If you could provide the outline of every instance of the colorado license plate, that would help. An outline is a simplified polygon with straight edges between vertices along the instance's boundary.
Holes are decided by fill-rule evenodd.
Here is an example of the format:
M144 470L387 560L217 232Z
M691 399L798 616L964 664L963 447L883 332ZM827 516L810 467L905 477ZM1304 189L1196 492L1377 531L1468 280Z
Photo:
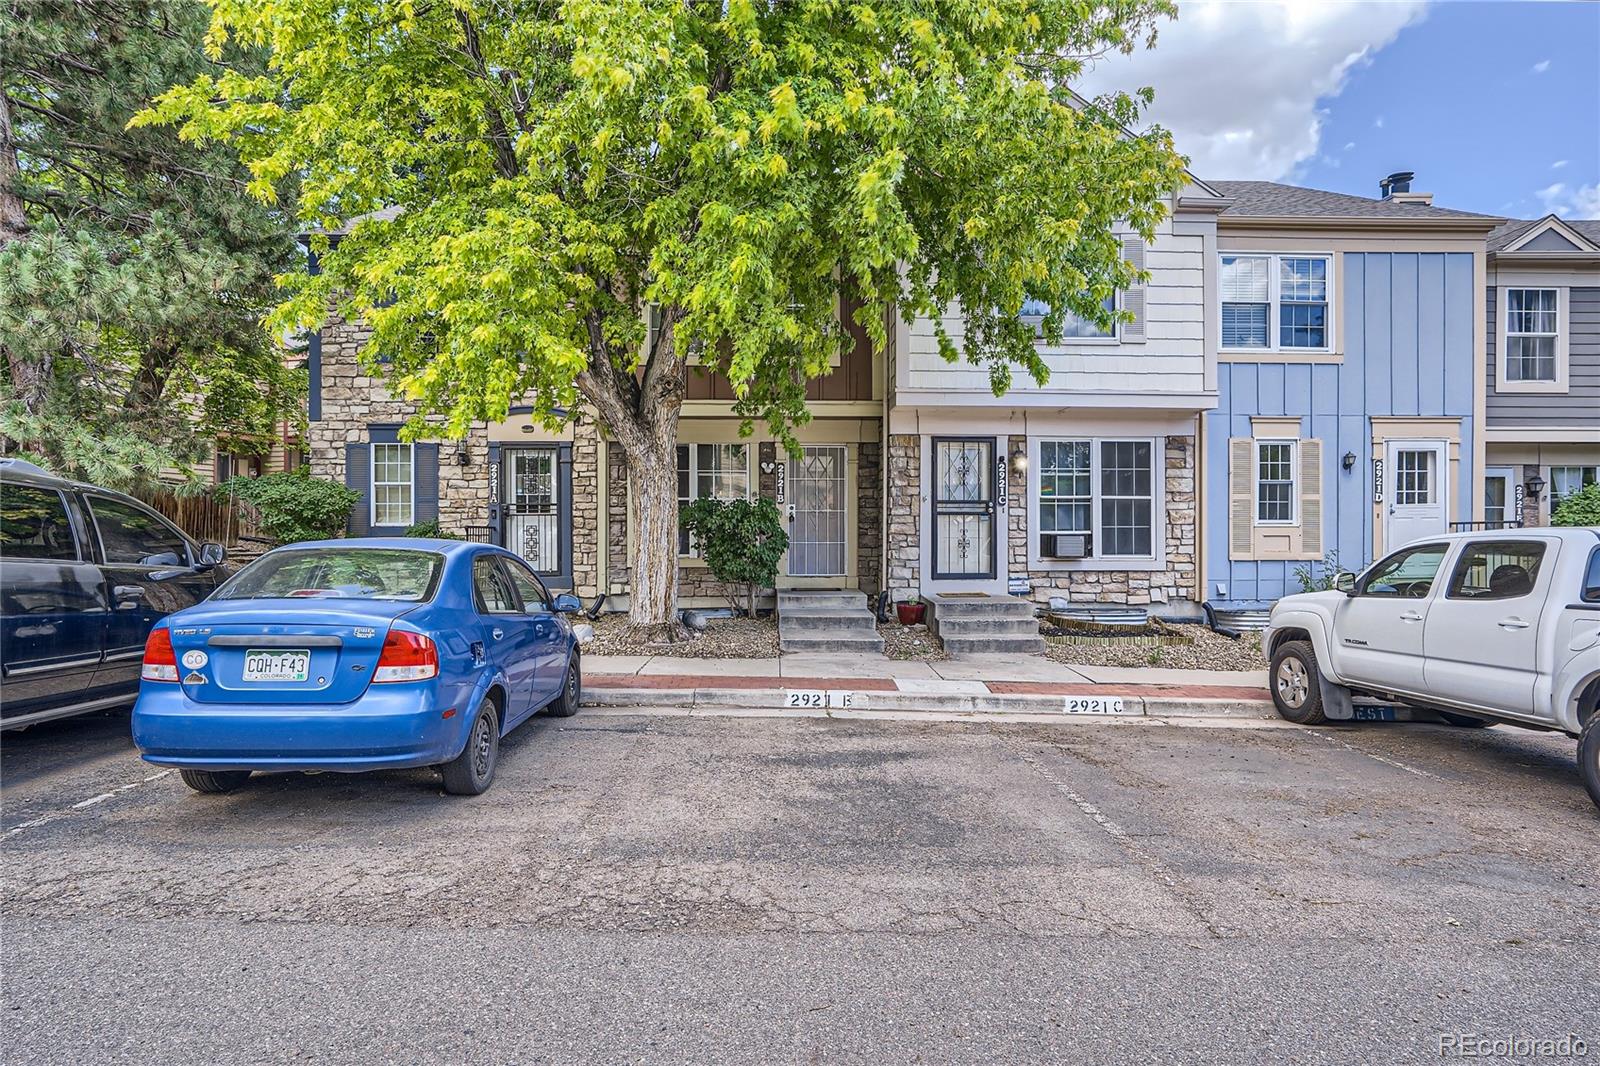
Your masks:
M303 682L308 679L310 654L308 650L250 650L246 652L242 680L246 682Z

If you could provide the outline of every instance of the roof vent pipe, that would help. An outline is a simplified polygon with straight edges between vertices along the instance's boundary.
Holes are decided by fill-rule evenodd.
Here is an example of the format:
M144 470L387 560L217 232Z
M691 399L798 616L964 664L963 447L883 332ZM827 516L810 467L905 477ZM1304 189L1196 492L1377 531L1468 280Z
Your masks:
M1410 191L1411 182L1415 176L1413 171L1399 171L1391 174L1380 181L1380 188L1383 199L1388 199L1393 193L1406 193Z

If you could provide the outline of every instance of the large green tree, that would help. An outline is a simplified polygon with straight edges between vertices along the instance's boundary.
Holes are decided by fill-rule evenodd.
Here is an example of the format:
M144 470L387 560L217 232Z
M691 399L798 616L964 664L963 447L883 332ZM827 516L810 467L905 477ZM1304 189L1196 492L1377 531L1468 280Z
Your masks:
M263 327L264 315L279 298L273 277L296 263L292 212L246 194L251 176L229 146L185 143L172 128L126 128L131 118L171 85L225 69L264 70L264 55L232 47L214 63L202 49L211 14L200 0L7 0L0 9L0 347L7 365L0 386L0 439L34 452L55 468L100 482L130 484L196 457L218 437L248 440L271 433L277 420L297 415L304 389Z
M935 317L956 301L966 313L964 354L942 336L946 355L988 366L997 393L1018 366L1042 382L1048 373L1017 313L1028 296L1055 307L1044 328L1058 334L1067 311L1104 321L1103 298L1133 279L1113 229L1121 223L1149 236L1181 178L1182 162L1162 129L1130 134L1148 100L1119 92L1084 101L1069 92L1087 57L1146 43L1168 0L872 2L868 0L214 0L213 48L232 41L271 49L269 71L201 77L166 94L145 121L179 123L186 137L236 145L264 197L291 174L300 176L302 219L326 227L362 218L336 246L321 245L322 274L297 278L282 320L314 324L333 300L346 316L363 316L403 390L455 435L528 396L547 418L580 405L593 412L627 457L636 546L630 621L671 629L676 595L675 445L687 363L696 358L734 383L737 412L784 435L808 418L804 388L849 341L833 311L844 286L863 298L857 321L882 345L887 311Z

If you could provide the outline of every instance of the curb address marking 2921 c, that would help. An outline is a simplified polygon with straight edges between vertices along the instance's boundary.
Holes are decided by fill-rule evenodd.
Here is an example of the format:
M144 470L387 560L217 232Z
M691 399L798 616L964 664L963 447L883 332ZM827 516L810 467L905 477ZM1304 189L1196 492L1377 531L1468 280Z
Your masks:
M1067 696L1063 702L1063 711L1067 714L1100 715L1118 715L1127 713L1124 698L1115 696Z

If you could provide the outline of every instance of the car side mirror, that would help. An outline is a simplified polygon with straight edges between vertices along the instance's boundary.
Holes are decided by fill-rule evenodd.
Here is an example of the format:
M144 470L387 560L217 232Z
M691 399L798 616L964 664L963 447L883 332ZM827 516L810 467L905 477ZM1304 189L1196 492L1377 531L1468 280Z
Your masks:
M226 557L226 549L222 544L214 542L206 542L201 546L199 556L198 565L210 568L220 565Z
M579 613L582 609L582 602L573 594L562 594L555 597L553 603L554 611L561 614L570 614Z
M1354 596L1356 592L1356 575L1343 571L1335 575L1334 588L1349 596Z

